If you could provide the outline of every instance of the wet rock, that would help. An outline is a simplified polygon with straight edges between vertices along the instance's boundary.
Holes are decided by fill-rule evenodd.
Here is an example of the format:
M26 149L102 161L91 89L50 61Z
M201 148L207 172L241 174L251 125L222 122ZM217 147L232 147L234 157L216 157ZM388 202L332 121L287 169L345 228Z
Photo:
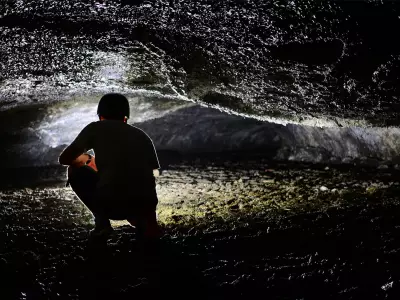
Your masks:
M229 205L229 209L235 211L240 209L240 208L239 204L234 204L230 206Z
M30 195L33 193L33 190L29 188L25 188L25 192Z
M174 215L170 217L176 222L180 221L181 219L182 221L182 216L178 215Z
M385 291L386 291L392 288L393 288L393 286L394 282L392 281L387 283L380 288Z
M389 168L388 165L381 165L376 168L380 170L385 170Z
M238 209L242 210L245 209L249 208L251 206L247 203L243 203L241 201L238 205Z
M231 199L226 200L226 204L230 205L234 203L235 201L235 199L233 198Z
M266 184L271 184L275 183L275 180L273 179L264 179L262 182Z
M207 282L212 288L222 282L231 282L248 272L252 272L251 282L244 279L237 282L240 291L247 292L265 286L266 278L270 278L269 288L287 286L289 276L291 287L301 297L307 298L301 274L306 274L305 279L319 283L322 274L331 281L323 281L335 291L353 285L359 287L360 275L365 283L371 274L363 274L361 264L375 263L375 258L379 258L379 264L386 262L386 255L381 256L381 249L387 253L398 248L393 236L392 228L399 228L395 214L398 202L394 177L389 172L363 171L351 169L339 172L332 166L333 171L317 170L287 170L276 168L275 174L280 180L266 186L261 180L242 189L235 185L218 192L211 183L199 192L198 186L185 183L184 168L167 179L160 179L164 185L160 192L159 212L169 210L168 218L162 218L161 223L166 226L165 246L163 252L164 277L159 282L169 287L177 281L196 285L204 278L200 275L196 280L186 279L190 271L197 272L215 265L221 266L207 272ZM31 260L29 256L17 255L15 250L24 248L26 244L33 245L31 251L42 256L38 264L30 263L31 269L22 264L21 272L31 271L24 278L31 280L37 278L38 282L44 282L48 289L43 292L51 298L57 291L61 298L80 298L73 296L91 289L85 284L93 279L93 286L98 286L100 281L86 273L100 262L108 262L100 267L114 278L103 276L101 283L113 286L111 293L118 299L120 286L134 285L141 273L133 261L137 255L136 240L128 237L119 239L115 244L112 239L107 246L110 251L94 249L100 259L80 259L85 250L83 233L89 224L80 221L81 215L69 216L79 202L59 201L64 195L62 190L42 192L37 198L49 209L42 210L34 207L22 211L23 204L29 205L31 196L22 190L6 199L0 204L13 209L0 211L0 220L9 226L3 228L2 240L6 241L4 254L8 268L15 261ZM396 264L376 268L379 279L373 278L370 283L374 291L393 281L386 275L396 272ZM372 193L367 197L375 202L373 206L365 205L365 192L369 185L385 192L386 201L380 197L383 193ZM347 249L362 255L370 243L375 247L366 261L363 255L357 256L357 265L349 258ZM348 184L347 199L340 194L342 183ZM199 167L194 173L202 177L211 178ZM343 247L344 251L330 252L333 244ZM322 186L332 188L331 194L319 191ZM268 227L272 228L268 239L263 238ZM292 180L299 177L307 179L307 183ZM354 226L354 216L360 222L363 226ZM355 247L348 244L348 238L354 240ZM169 181L179 182L183 182L170 187ZM72 223L81 228L71 231ZM198 201L203 201L201 209L196 207ZM65 216L74 222L66 224ZM383 234L376 235L376 229L382 230ZM394 206L382 205L383 200ZM234 267L236 261L246 261ZM358 249L359 244L363 246L362 254ZM81 287L78 292L74 291L75 286ZM358 270L356 279L351 275ZM373 218L373 228L368 225ZM154 262L150 267L159 268ZM20 223L24 215L26 223ZM164 202L169 196L174 199ZM395 281L389 292L398 283ZM314 255L317 251L322 254L318 256ZM188 228L196 228L188 233ZM176 188L181 190L179 197ZM0 261L0 270L4 263ZM345 207L350 203L351 209ZM231 219L232 223L224 223ZM225 226L230 229L225 232Z
M2 270L6 270L6 267L8 263L6 259L4 258L0 258L0 269Z
M321 186L319 190L323 192L328 191L330 190L326 187L324 186Z

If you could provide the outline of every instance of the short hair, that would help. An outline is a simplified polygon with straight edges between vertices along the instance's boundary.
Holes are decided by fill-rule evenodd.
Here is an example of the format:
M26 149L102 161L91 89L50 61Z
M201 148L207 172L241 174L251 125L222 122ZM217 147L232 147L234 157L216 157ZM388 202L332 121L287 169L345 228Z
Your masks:
M97 113L99 117L101 116L107 119L119 120L123 120L125 117L128 118L130 117L130 109L129 102L125 96L121 94L115 93L110 93L103 96L100 100L98 106Z

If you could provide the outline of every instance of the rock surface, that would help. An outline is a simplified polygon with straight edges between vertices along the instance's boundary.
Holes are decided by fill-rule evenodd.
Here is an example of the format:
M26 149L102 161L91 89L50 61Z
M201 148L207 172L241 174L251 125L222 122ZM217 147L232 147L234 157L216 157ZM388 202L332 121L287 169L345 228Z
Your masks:
M189 292L194 299L228 297L234 299L247 299L262 294L270 299L294 298L315 299L367 299L371 294L379 298L398 299L400 278L397 273L399 241L395 238L400 222L398 218L399 203L398 198L400 173L393 169L328 168L309 165L267 165L256 161L212 163L204 160L196 160L172 167L157 178L160 203L158 209L159 217L165 233L158 245L146 246L138 244L133 230L122 224L115 224L117 230L106 245L87 243L88 231L92 226L91 216L70 190L53 184L46 187L11 188L0 191L0 233L0 264L3 275L1 297L31 299L56 298L81 299L146 297L150 299L158 297L187 298ZM321 186L328 187L331 191L320 191Z
M0 7L0 105L2 109L25 104L52 102L59 100L96 97L110 89L127 93L139 88L179 97L188 98L239 113L304 123L326 121L339 126L353 124L398 125L399 67L400 46L392 31L399 26L399 3L392 1L246 1L187 1L113 1L101 2L67 0L60 4L53 0L36 1L26 0L10 0Z

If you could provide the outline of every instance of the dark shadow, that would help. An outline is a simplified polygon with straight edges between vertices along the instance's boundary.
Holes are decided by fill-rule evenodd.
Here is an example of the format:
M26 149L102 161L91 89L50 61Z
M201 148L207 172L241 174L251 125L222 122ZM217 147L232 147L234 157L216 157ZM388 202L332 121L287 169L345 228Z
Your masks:
M341 57L343 53L343 42L339 40L334 39L332 40L322 40L311 42L293 42L278 46L270 48L270 54L275 58L285 61L293 61L297 62L311 65L328 64L333 64L338 61Z

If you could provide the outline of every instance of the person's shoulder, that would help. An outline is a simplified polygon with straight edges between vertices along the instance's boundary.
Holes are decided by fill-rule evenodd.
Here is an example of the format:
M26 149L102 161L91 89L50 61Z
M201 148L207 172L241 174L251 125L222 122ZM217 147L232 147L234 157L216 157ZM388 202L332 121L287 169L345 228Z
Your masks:
M113 132L115 129L116 131L115 126L104 120L105 121L99 121L94 121L88 124L83 130L84 131L89 135L95 135L102 134L108 132Z
M128 124L128 126L130 126L132 131L138 134L139 135L148 136L145 131L140 128L133 125Z
M82 132L86 132L90 131L97 126L96 123L98 122L92 122L88 124L82 129Z
M90 123L86 126L94 127L99 125L97 124L100 124L100 121L94 121Z
M127 125L133 133L134 132L140 133L144 132L144 131L137 127L131 124L125 123L125 125Z
M93 130L98 127L100 122L98 121L94 121L92 122L85 126L86 127L82 130L89 131Z

